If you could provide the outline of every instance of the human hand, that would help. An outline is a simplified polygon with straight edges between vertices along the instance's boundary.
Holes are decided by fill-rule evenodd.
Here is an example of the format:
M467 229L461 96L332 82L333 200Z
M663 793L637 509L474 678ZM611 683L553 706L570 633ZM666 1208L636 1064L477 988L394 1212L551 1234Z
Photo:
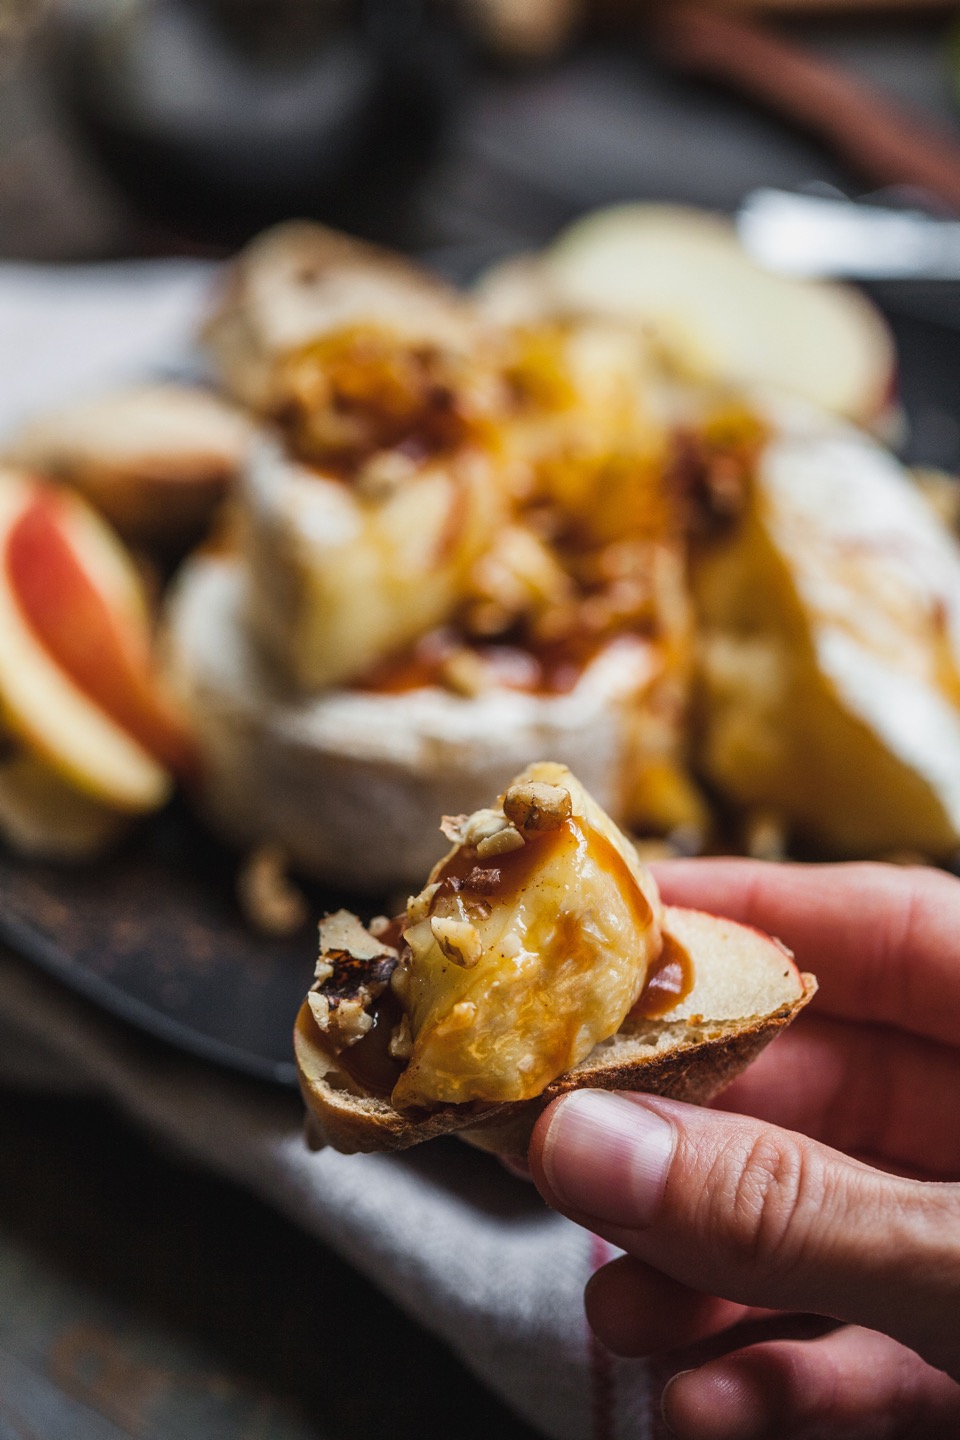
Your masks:
M939 872L873 865L773 866L741 861L693 861L655 867L664 898L757 925L781 937L821 982L817 1002L722 1095L722 1113L651 1097L580 1090L553 1103L538 1122L529 1154L533 1177L548 1203L629 1253L600 1269L587 1287L587 1315L600 1338L618 1354L673 1352L774 1310L813 1313L848 1322L815 1340L766 1340L737 1350L735 1333L726 1337L727 1353L673 1379L664 1394L664 1418L682 1440L960 1436L960 1018L960 882Z

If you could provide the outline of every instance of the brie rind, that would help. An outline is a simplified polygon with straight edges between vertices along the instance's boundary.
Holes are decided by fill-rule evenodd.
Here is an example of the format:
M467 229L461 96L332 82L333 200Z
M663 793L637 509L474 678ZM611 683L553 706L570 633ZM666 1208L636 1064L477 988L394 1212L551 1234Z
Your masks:
M761 459L745 512L733 534L712 542L693 570L701 630L701 766L712 782L739 804L772 807L792 823L799 834L837 854L878 854L903 847L940 857L957 847L960 831L960 549L934 517L898 462L865 434L818 414L780 405L771 413L777 429Z
M615 816L624 814L646 702L660 678L663 661L653 643L626 636L601 651L569 693L544 695L495 689L467 699L432 686L396 695L334 689L314 698L294 698L281 684L246 631L247 578L236 558L198 555L183 567L169 603L167 645L172 676L197 732L204 760L202 799L209 814L228 837L244 845L273 838L303 870L369 892L418 883L445 850L436 826L437 815L477 809L537 754L553 754L576 771L600 804Z

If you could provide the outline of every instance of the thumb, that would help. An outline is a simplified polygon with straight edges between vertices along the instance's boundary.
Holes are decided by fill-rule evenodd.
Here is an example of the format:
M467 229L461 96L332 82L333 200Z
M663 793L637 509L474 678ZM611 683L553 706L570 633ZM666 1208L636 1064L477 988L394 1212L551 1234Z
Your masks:
M956 1376L960 1373L960 1186L911 1181L876 1171L805 1137L752 1119L648 1096L583 1089L554 1102L537 1123L530 1152L532 1174L548 1203L681 1283L742 1304L818 1313L887 1332Z

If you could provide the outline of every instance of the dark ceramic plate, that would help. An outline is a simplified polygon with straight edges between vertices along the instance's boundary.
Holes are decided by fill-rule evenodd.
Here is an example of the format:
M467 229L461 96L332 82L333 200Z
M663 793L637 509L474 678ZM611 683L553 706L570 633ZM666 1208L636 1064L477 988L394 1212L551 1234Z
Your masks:
M316 951L316 931L313 922L292 938L277 941L254 934L244 923L233 895L237 859L211 838L181 805L175 805L143 827L119 854L92 867L68 869L19 861L0 853L0 936L23 955L112 1014L189 1053L250 1075L285 1084L295 1084L290 1037L297 1009L310 982ZM314 916L350 898L309 894Z

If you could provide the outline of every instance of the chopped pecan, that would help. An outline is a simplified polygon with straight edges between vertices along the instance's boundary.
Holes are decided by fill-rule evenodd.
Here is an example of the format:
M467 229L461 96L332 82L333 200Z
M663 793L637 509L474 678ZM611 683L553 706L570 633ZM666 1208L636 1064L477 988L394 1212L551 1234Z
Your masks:
M387 988L399 962L398 951L377 939L350 912L340 911L327 917L320 925L320 955L316 969L316 979L308 999L314 1019L339 1048L353 1044L372 1027L373 1020L367 1009Z
M430 922L431 931L445 957L462 968L471 968L477 964L482 954L482 944L479 933L469 921L443 917L433 917Z
M572 800L569 792L562 787L535 781L520 781L507 791L503 801L504 813L520 832L557 830L572 813Z
M482 839L477 846L477 854L479 858L486 859L511 852L522 847L525 843L523 835L512 825L508 824L495 833Z

